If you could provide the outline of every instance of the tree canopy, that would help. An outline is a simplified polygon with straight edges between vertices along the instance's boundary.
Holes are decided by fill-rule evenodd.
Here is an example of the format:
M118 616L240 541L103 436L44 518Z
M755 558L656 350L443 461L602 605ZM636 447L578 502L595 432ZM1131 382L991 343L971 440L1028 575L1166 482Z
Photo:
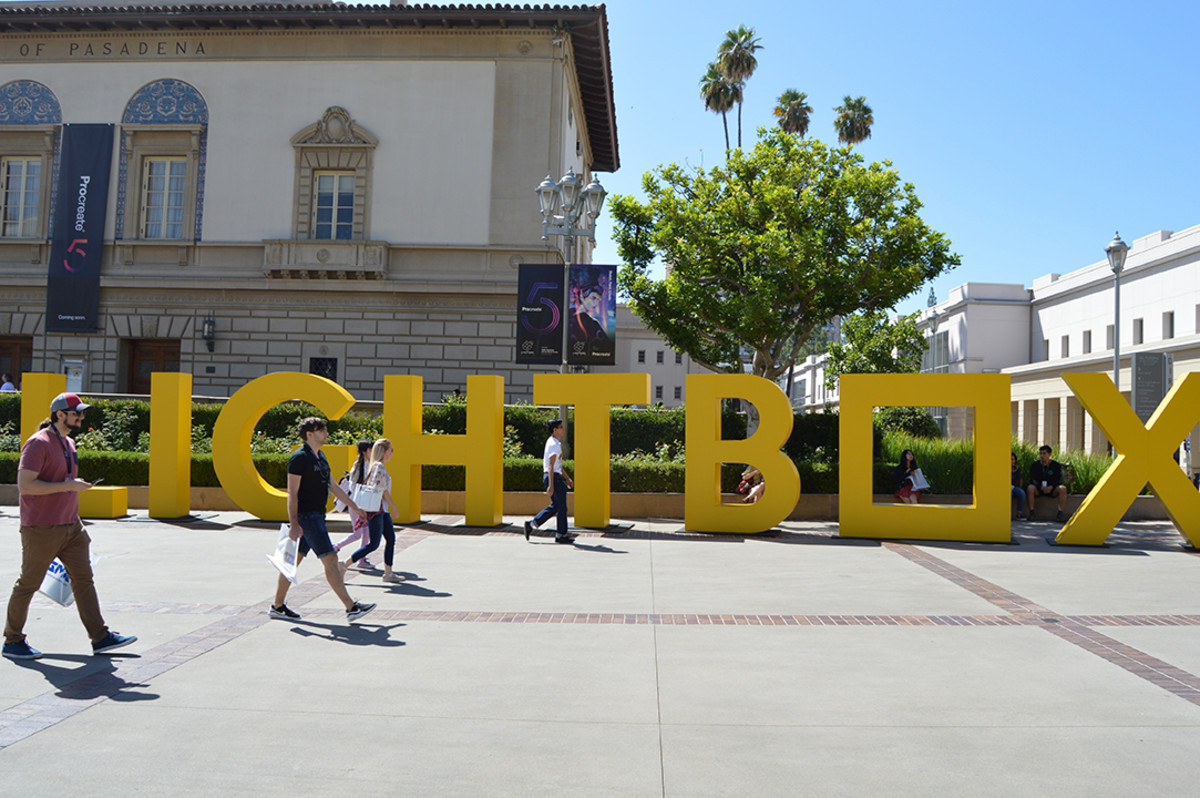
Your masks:
M807 94L794 89L787 89L779 96L773 115L777 117L779 126L788 133L794 133L802 137L806 136L809 125L809 118L813 109L807 102Z
M912 373L918 371L926 344L924 337L916 324L916 314L901 317L894 323L889 323L887 313L881 310L856 314L843 318L841 328L841 341L830 342L825 363L825 385L832 390L839 376L846 373Z
M834 126L837 133L839 142L845 143L851 146L871 137L871 128L874 122L872 109L867 104L864 96L853 98L848 95L844 97L843 104L832 109L839 115L835 118Z
M723 122L726 152L730 149L729 134L727 120L727 113L735 104L740 102L742 90L741 84L733 82L725 75L715 63L710 63L700 83L701 97L704 101L706 110L721 114Z
M620 287L643 322L703 367L720 372L742 372L743 351L752 358L752 373L774 380L787 371L810 333L837 315L890 308L930 279L960 263L943 234L931 229L919 216L921 204L911 184L903 183L889 162L868 164L847 148L831 148L816 140L802 140L781 130L763 128L753 150L733 150L725 164L706 171L670 163L644 175L645 203L629 196L616 196L611 205L615 238L621 258ZM649 273L656 260L665 265L667 274L658 280Z

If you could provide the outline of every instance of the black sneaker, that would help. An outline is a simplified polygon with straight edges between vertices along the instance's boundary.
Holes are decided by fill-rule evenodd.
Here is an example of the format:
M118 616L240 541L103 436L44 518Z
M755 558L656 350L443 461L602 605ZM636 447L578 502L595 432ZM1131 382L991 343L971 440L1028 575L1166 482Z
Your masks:
M554 538L554 542L560 544L572 544L575 540L574 536L569 534L565 535L558 535Z
M26 641L23 640L19 642L3 644L2 656L14 660L30 660L40 658L43 653L28 645Z
M346 611L347 621L352 622L364 617L375 609L377 605L374 603L366 603L355 601L351 609Z
M274 619L295 620L301 620L301 615L293 611L284 604L277 607L271 606L268 612L269 616Z
M110 631L105 638L98 642L93 644L93 654L103 654L123 647L137 641L138 637L131 635L125 636Z
M526 521L524 524L524 535L527 542L529 541L532 533L532 525L530 521Z
M1063 517L1063 512L1059 510L1056 514L1056 521L1060 522L1064 520Z

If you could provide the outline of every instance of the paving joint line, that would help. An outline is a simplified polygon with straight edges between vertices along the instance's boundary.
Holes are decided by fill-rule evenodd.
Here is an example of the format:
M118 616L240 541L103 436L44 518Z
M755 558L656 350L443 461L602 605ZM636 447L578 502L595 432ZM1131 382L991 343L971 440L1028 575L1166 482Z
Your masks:
M1195 705L1200 706L1200 677L1192 673L1117 640L1080 621L1092 616L1064 616L978 576L912 544L886 540L882 545L889 550L1005 610L1030 625L1035 626ZM1108 616L1127 619L1125 624L1112 623L1107 625L1194 625L1183 621L1172 624L1141 623L1134 619L1149 619L1160 616ZM1177 619L1194 619L1198 616L1165 616Z

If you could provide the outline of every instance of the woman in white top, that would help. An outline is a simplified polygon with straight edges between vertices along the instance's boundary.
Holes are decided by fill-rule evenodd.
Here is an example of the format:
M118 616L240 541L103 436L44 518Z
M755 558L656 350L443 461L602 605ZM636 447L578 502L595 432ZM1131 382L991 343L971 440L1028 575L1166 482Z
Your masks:
M385 541L383 582L403 582L403 577L393 572L393 565L395 546L394 524L391 516L387 511L388 506L398 511L390 495L391 478L386 469L385 465L393 456L393 448L389 439L381 438L375 442L371 450L366 479L363 484L370 490L381 493L382 499L379 511L367 513L368 519L369 541L363 546L356 550L345 564L346 569L352 567L370 553L379 547L381 538Z

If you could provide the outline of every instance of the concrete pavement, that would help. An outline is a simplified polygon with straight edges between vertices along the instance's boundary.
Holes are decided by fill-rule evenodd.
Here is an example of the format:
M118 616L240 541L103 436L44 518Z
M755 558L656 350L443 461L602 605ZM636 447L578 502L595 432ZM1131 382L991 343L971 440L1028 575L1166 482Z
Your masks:
M241 513L220 513L188 524L138 518L91 523L99 594L110 627L141 639L118 655L94 658L75 612L36 597L26 632L47 657L26 664L0 660L0 795L301 795L571 796L866 795L1079 796L1180 795L1200 779L1200 626L1200 560L1167 523L1126 523L1102 550L1050 546L1051 524L1014 524L1014 546L842 540L834 523L785 523L779 537L724 537L684 534L678 521L639 521L624 535L584 534L573 547L524 540L517 525L502 531L464 529L449 515L401 533L396 568L410 580L389 586L375 573L351 573L350 592L380 609L350 626L315 562L305 562L288 603L305 617L298 623L267 619L275 573L266 560L278 529ZM19 553L15 507L0 507L0 583L5 593L16 576Z

